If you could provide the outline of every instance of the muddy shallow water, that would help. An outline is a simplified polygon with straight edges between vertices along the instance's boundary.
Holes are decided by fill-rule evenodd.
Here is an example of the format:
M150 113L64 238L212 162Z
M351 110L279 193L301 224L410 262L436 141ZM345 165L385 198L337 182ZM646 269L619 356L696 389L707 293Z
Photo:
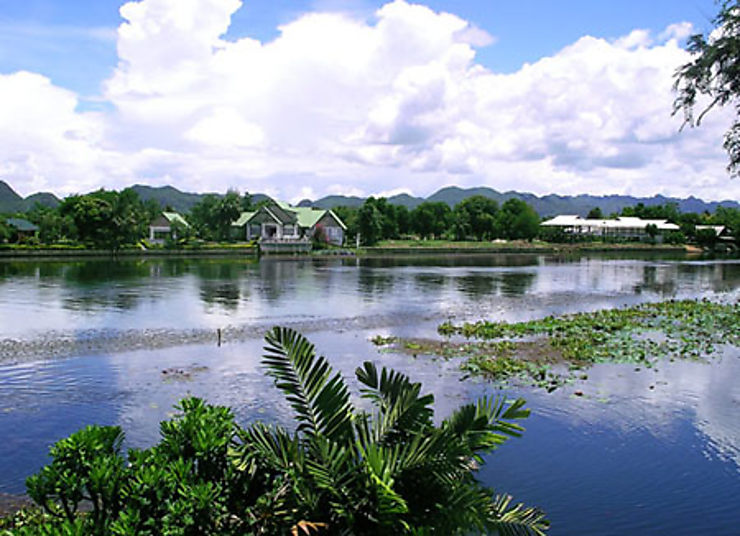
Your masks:
M187 393L233 407L240 421L275 420L287 423L288 408L259 370L262 333L273 324L290 324L302 329L349 379L362 360L371 359L406 371L436 395L438 414L443 416L460 403L497 388L485 382L459 379L458 361L379 353L369 340L374 334L432 338L441 320L517 320L663 299L703 296L735 302L740 295L740 262L700 262L677 259L564 258L540 256L502 256L446 259L247 261L164 260L116 263L0 263L0 455L0 493L22 493L24 479L44 463L48 444L89 423L120 424L127 434L127 446L145 446L157 440L158 422L172 413L172 405ZM711 361L665 363L652 370L603 364L589 371L589 380L548 394L537 390L508 388L506 395L524 395L533 411L523 438L510 442L489 459L480 476L498 490L513 493L516 499L543 507L554 524L550 534L687 534L691 533L734 534L739 520L734 499L740 492L740 349L731 346ZM223 346L216 346L216 328L222 329Z

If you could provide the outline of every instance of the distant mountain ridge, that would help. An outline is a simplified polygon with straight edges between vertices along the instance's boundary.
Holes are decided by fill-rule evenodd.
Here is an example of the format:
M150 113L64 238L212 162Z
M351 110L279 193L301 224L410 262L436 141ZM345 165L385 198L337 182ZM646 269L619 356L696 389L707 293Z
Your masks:
M14 191L11 186L0 179L0 213L9 213L24 212L32 208L36 203L53 208L59 205L60 201L54 194L46 192L35 193L24 198Z
M521 199L531 205L542 218L562 214L568 214L584 216L593 208L598 207L606 215L619 212L625 207L642 203L647 206L657 205L672 202L677 204L681 212L714 212L718 206L722 206L740 209L740 202L729 200L708 202L692 197L684 199L658 195L651 197L639 197L620 195L597 196L585 194L574 196L565 196L551 194L540 197L534 194L509 191L503 193L488 187L477 187L465 189L454 186L443 188L426 198L414 197L405 193L387 198L390 204L404 205L411 210L425 201L446 203L451 207L472 196L479 195L496 200L500 204L511 198ZM364 202L363 198L332 195L315 201L312 205L321 208L333 208L337 206L359 206Z
M708 202L692 197L684 199L658 195L646 198L621 195L596 196L585 194L574 196L564 196L553 194L538 196L533 194L510 191L503 193L488 187L462 188L455 186L443 188L426 198L416 197L404 193L389 197L388 203L405 206L411 210L425 201L443 202L452 207L461 201L474 195L481 195L495 200L500 204L511 198L518 198L530 204L542 218L562 214L571 214L584 216L592 209L598 206L605 215L619 212L625 207L642 203L649 206L671 202L676 203L682 212L714 212L718 206L722 206L740 209L740 202L729 200L714 202ZM163 208L169 206L179 212L186 213L207 194L183 192L172 186L155 187L146 185L136 184L131 187L143 201L155 199ZM53 193L37 193L24 198L18 194L5 182L0 179L0 213L23 212L33 207L35 201L52 208L61 202ZM300 206L312 206L326 209L341 206L358 207L362 205L366 198L354 196L331 195L312 201L306 198L300 202ZM264 194L252 194L253 203L257 203L269 197Z

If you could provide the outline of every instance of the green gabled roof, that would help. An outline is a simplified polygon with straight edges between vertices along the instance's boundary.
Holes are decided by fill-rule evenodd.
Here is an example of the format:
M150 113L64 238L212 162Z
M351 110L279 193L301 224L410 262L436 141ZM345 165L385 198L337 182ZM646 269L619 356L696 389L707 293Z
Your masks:
M171 223L177 223L186 227L190 227L189 223L178 213L174 212L163 212L162 214L167 221Z
M300 228L310 228L317 224L325 215L331 214L341 227L346 230L346 226L344 224L333 211L324 209L318 209L310 207L294 207L284 202L277 201L272 205L268 205L261 208L277 221L284 223L292 223L289 221L285 222L281 216L284 215L289 217L297 223ZM243 212L237 220L231 226L240 227L248 223L251 219L257 215L260 211L253 212ZM275 205L280 210L274 210Z
M255 212L242 212L240 216L236 221L232 223L232 226L239 227L246 225L246 223L257 213Z
M316 209L309 207L292 207L291 210L295 212L297 216L298 224L300 227L309 228L313 227L327 212L327 210L320 209Z
M19 218L6 218L6 223L10 226L14 228L18 231L27 232L33 232L38 231L38 228L39 227L27 220Z

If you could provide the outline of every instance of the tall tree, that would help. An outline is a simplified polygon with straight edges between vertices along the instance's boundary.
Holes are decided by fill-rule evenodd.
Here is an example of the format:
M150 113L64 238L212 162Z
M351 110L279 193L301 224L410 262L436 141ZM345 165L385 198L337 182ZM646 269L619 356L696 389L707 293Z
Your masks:
M512 240L522 239L531 240L536 237L539 231L539 217L532 207L522 200L515 198L511 198L506 201L496 215L496 236L502 237Z
M411 212L412 229L424 239L431 237L434 238L439 237L448 230L451 224L452 212L448 204L443 202L434 202L424 201Z
M383 215L376 205L376 201L373 197L369 197L363 204L359 211L357 219L357 229L360 234L360 238L363 245L371 246L374 245L381 239L383 230Z
M684 125L698 126L706 114L715 107L732 106L735 110L735 121L725 135L724 146L729 156L728 172L733 176L740 176L740 2L736 0L719 0L719 12L713 20L715 28L709 35L697 34L690 37L686 49L694 56L693 60L681 66L676 70L674 89L677 95L674 101L674 114L682 110L685 120ZM695 116L698 95L706 95L710 102Z
M462 201L455 206L453 212L455 233L458 240L463 240L469 237L479 240L493 238L495 230L495 218L498 211L498 205L496 201L481 195L474 195Z

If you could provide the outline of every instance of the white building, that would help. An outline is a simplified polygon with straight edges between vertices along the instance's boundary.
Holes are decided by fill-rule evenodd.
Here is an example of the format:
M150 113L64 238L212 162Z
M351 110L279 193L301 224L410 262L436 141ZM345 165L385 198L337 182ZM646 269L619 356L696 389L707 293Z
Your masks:
M660 235L665 233L679 230L679 226L666 220L658 219L643 219L636 217L619 217L615 219L589 219L574 215L560 215L541 223L542 227L560 228L564 233L579 236L596 236L606 238L619 238L627 240L638 240L650 238L647 226L652 225L657 229L657 240L661 239Z

